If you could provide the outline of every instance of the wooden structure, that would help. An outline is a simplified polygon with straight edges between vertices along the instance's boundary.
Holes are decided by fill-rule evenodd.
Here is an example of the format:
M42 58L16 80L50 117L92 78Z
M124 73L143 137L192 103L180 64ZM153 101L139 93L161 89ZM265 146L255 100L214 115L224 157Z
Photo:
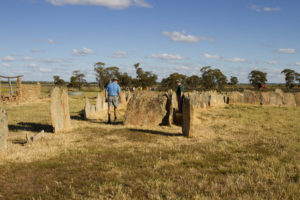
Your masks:
M17 96L18 97L20 96L22 83L21 78L24 76L22 75L10 77L8 76L4 76L0 75L0 93L1 99L2 101L6 101L17 100ZM9 94L2 95L1 92L1 79L4 78L8 80L9 88L10 89ZM13 79L17 79L17 94L14 94L14 93L11 81Z

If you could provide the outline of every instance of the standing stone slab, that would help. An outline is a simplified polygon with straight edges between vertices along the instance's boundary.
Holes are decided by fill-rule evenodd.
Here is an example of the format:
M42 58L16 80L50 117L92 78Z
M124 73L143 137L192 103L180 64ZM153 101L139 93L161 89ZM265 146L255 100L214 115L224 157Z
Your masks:
M297 107L299 107L300 105L300 92L296 92L298 93L295 93L295 99Z
M100 93L98 93L96 101L96 112L98 113L103 111L104 109L104 105L103 104L105 103L104 98Z
M284 93L283 96L283 104L289 106L296 106L296 102L295 97L293 93Z
M183 122L182 129L183 135L187 137L191 137L195 134L194 121L194 108L190 101L190 99L186 98L185 98L183 102Z
M255 104L256 102L256 97L254 92L249 90L245 90L244 93L244 103L249 104Z
M52 125L53 128L55 133L57 133L71 130L71 123L69 111L68 98L67 91L65 90L64 89L61 93L61 89L57 87L56 87L52 89L51 94L50 112Z
M88 119L89 118L91 113L90 112L91 110L91 106L88 98L86 96L85 110L85 118Z
M260 104L263 105L269 105L270 103L270 93L268 92L261 92L260 97Z
M63 112L62 107L61 92L60 88L56 87L52 89L51 94L51 103L50 107L51 119L52 125L54 129L54 132L58 132L62 130L63 128Z
M7 148L7 143L8 129L7 114L5 110L1 107L0 108L0 152L6 150Z
M279 106L283 104L282 101L282 97L280 93L275 92L271 92L270 95L270 105L277 106Z
M68 94L66 89L63 89L61 97L62 101L63 118L64 122L63 123L63 127L64 131L72 130L71 129L71 120L69 111Z

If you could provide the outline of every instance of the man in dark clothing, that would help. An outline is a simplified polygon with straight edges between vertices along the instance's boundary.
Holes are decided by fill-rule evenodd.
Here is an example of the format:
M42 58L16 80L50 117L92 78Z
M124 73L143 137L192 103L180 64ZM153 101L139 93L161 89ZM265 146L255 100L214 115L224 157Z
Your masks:
M176 92L177 99L178 105L178 112L181 113L182 113L182 107L184 95L184 87L181 82L181 81L178 80L177 82L178 86Z

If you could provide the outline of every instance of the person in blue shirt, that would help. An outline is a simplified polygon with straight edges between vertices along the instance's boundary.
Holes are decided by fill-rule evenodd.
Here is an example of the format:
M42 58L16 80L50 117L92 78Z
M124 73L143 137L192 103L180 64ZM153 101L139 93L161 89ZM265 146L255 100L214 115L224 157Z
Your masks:
M114 106L114 121L118 120L117 119L117 108L119 104L119 99L121 103L121 100L120 95L121 91L120 87L118 84L118 78L113 78L113 82L108 84L105 90L105 96L106 100L108 103L108 124L111 124L110 109L111 106Z

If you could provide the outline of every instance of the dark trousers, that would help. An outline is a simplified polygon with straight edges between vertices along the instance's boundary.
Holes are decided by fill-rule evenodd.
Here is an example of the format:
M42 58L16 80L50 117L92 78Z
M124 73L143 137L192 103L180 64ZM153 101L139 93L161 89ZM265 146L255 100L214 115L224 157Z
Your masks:
M177 95L178 107L178 112L181 113L182 113L182 107L183 103L184 95L182 97L178 96Z

